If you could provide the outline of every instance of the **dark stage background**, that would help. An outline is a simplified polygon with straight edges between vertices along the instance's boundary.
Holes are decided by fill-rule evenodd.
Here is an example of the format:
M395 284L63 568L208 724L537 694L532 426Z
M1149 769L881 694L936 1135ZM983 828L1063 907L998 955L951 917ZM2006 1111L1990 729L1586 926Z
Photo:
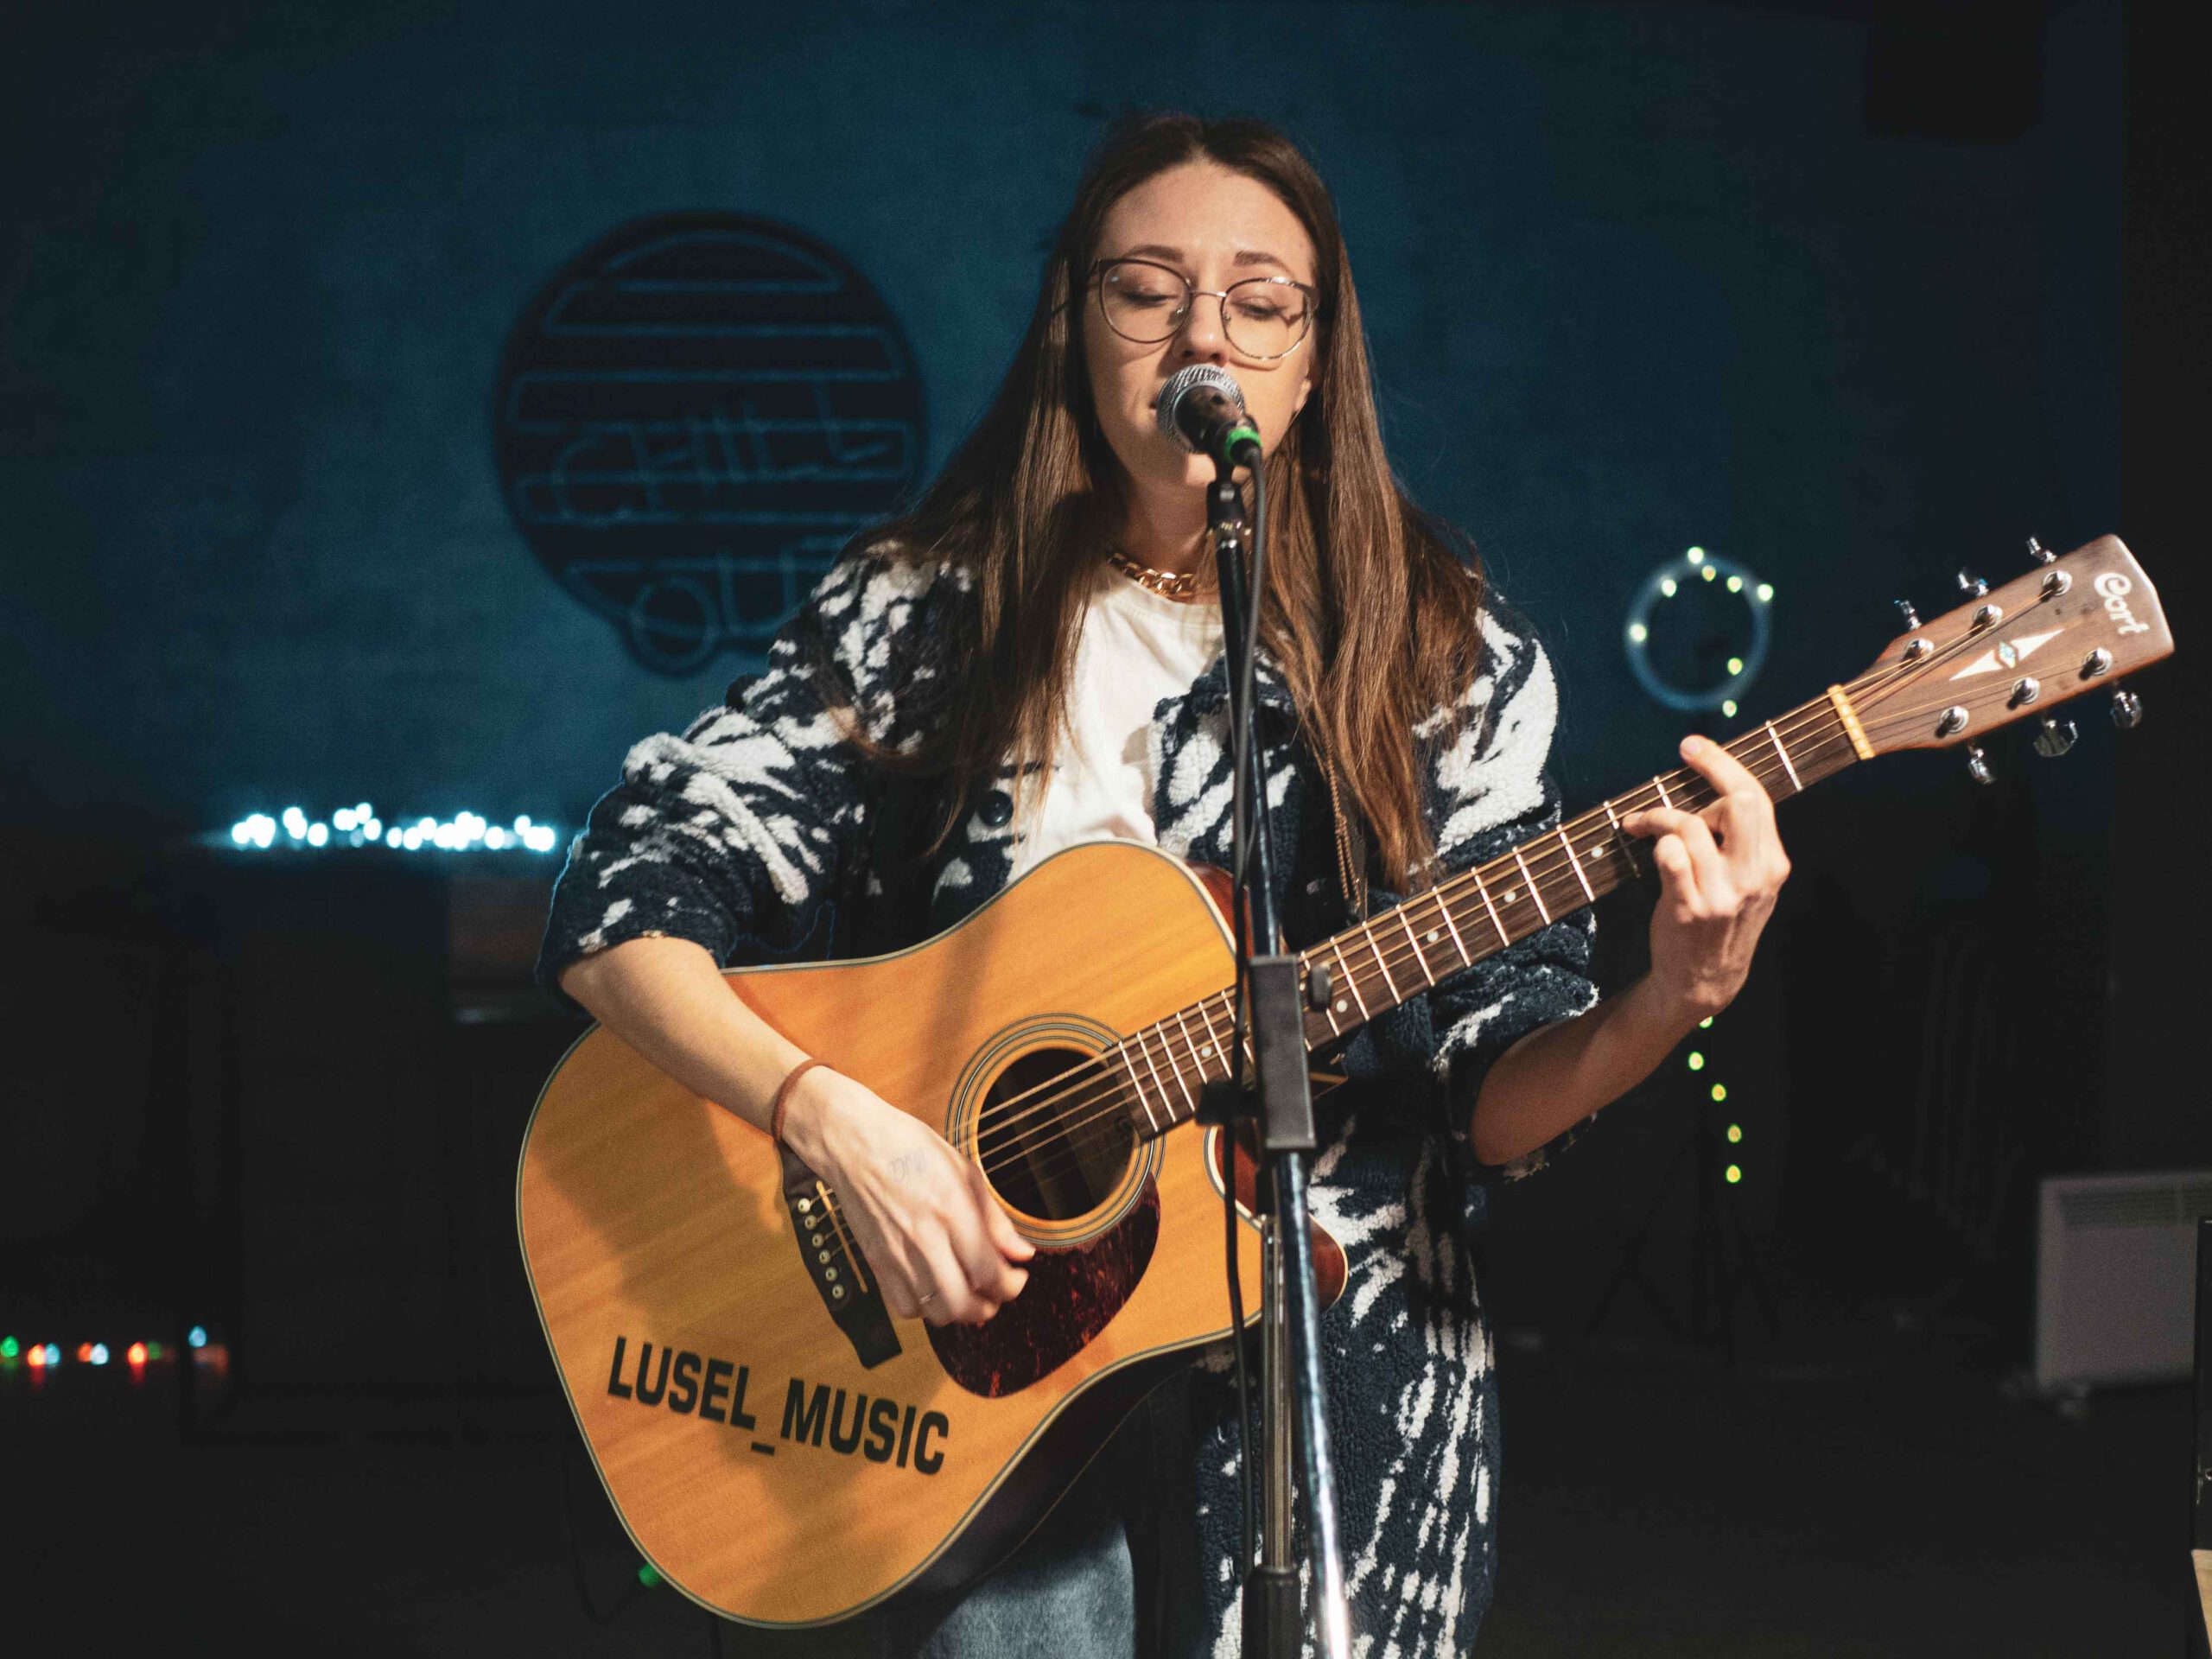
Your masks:
M2044 1173L2212 1164L2191 1052L2204 696L2189 678L2203 575L2183 496L2201 470L2206 254L2200 149L2177 25L2149 4L1505 4L586 6L71 6L18 26L0 68L0 477L7 596L0 607L0 922L18 1077L0 1131L0 1323L23 1340L215 1332L228 1378L184 1397L174 1440L505 1445L563 1431L512 1245L512 1159L537 1083L573 1034L521 982L557 855L235 850L221 833L245 814L371 801L395 822L471 810L573 828L639 736L682 724L758 658L729 648L677 675L655 671L554 579L515 523L494 452L503 354L554 276L607 233L650 214L715 210L776 221L833 248L874 289L910 353L924 472L943 461L1003 371L1082 156L1115 113L1165 105L1283 123L1331 180L1352 247L1393 458L1416 497L1464 526L1551 647L1563 690L1557 766L1573 807L1649 775L1690 723L1638 689L1621 630L1645 575L1697 543L1773 584L1774 646L1743 717L1771 714L1862 668L1897 629L1891 599L1949 609L1960 567L2009 578L2031 534L2060 550L2116 531L2158 582L2183 654L2141 683L2149 721L2123 737L2086 701L2079 748L2055 764L2000 736L1987 790L1948 752L1856 767L1783 817L1796 868L1751 988L1698 1047L1611 1111L1568 1162L1496 1205L1491 1295L1516 1365L1572 1365L1595 1416L1649 1392L1621 1350L1835 1368L1940 1363L1974 1421L2028 1353L2034 1179ZM1663 1183L1713 1079L1729 1084L1742 1209L1777 1317L1694 1306L1695 1182ZM2186 1442L2126 1440L2154 1460L2108 1605L2177 1643ZM36 1439L42 1413L147 1414L86 1382L38 1400L10 1384L6 1434ZM1600 912L1610 982L1637 971L1643 918L1630 896ZM1578 1505L1516 1442L1533 1537ZM1675 1378L1693 1414L1744 1385L1741 1369ZM1496 1640L1548 1628L1513 1601L1510 1530ZM1560 1469L1603 1484L1607 1459L1566 1431ZM2058 1523L2049 1566L2115 1548ZM1903 1510L1926 1466L1890 1434ZM1762 1458L1827 1443L1785 1427ZM1624 1260L1649 1281L1604 1300Z

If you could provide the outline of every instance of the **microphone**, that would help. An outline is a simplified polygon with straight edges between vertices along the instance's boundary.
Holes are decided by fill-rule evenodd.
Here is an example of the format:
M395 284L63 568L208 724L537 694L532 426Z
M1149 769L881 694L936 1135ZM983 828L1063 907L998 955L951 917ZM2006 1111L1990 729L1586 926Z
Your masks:
M1256 465L1261 458L1259 435L1249 418L1240 386L1224 369L1211 365L1193 365L1173 374L1162 390L1156 410L1159 430L1186 449L1210 456L1224 470L1240 465Z

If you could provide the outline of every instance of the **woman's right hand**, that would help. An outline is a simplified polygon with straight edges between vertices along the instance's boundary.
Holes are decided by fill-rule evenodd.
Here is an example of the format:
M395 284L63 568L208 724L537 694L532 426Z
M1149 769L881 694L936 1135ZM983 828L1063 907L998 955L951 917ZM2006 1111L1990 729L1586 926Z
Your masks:
M962 1157L935 1131L857 1082L821 1065L799 1078L785 1110L784 1134L794 1152L836 1192L842 1219L878 1279L892 1313L938 1325L982 1323L1022 1289L1034 1247L1017 1231L993 1195L980 1166Z

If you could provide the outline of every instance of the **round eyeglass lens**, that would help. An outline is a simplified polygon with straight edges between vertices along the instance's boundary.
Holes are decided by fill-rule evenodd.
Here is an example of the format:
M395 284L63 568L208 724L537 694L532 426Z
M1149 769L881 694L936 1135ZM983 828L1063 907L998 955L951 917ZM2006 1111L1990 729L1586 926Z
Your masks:
M1311 308L1304 291L1291 282L1261 277L1230 285L1224 304L1224 328L1230 344L1245 355L1262 359L1283 356L1296 347L1306 334Z
M1107 266L1101 276L1101 305L1107 321L1118 334L1139 343L1157 343L1169 339L1181 327L1192 300L1192 285L1176 271L1142 262L1125 261ZM1310 324L1311 304L1303 289L1285 279L1252 278L1230 285L1223 302L1223 327L1229 344L1240 353L1258 359L1287 355L1301 342Z

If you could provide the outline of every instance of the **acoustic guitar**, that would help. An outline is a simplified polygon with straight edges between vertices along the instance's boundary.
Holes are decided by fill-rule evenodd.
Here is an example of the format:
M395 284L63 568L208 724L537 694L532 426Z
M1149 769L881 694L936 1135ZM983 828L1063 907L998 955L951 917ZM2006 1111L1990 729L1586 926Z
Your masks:
M938 1328L893 1318L828 1185L736 1116L683 1090L601 1027L587 1031L548 1080L525 1134L517 1186L520 1244L553 1360L607 1496L643 1557L683 1593L727 1618L762 1625L819 1625L887 1602L955 1588L989 1568L1025 1536L1145 1391L1230 1328L1223 1257L1221 1132L1196 1122L1201 1086L1227 1075L1233 969L1224 879L1134 843L1095 842L1059 852L940 937L876 959L731 970L729 990L799 1046L922 1119L982 1167L1009 1217L1039 1248L1025 1292L984 1325ZM1883 752L1967 744L2003 724L2044 716L2047 749L2071 740L2049 709L2170 655L2172 639L2154 591L2122 543L2106 537L1897 639L1867 671L1726 745L1778 801ZM1619 817L1661 802L1694 810L1713 798L1700 776L1683 769L1655 779L1301 953L1309 988L1308 1045L1324 1053L1362 1023L1633 879L1641 868ZM1343 1292L1344 1252L1316 1228L1324 1300ZM1258 1306L1257 1249L1241 1252L1245 1307ZM2118 691L2114 717L2131 725L2139 705Z

